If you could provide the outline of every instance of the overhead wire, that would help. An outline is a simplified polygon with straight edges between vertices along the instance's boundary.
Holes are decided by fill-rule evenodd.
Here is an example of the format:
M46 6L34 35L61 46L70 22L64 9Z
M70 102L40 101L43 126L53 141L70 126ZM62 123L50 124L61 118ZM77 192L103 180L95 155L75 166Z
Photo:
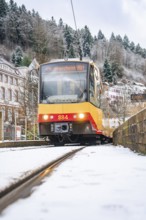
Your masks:
M72 10L74 21L75 27L77 34L79 46L79 52L80 60L82 60L82 52L80 42L79 33L78 32L76 19L74 9L72 0L70 0L71 4Z
M74 11L73 3L72 0L71 0L71 4L73 15L75 26L77 32L77 26L76 19Z

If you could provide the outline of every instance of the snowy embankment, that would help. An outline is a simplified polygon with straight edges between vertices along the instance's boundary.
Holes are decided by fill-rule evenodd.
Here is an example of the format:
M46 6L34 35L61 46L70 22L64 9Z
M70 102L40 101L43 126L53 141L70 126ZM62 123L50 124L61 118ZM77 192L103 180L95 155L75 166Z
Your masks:
M146 205L145 201L146 189L146 157L135 153L126 148L120 147L115 147L112 145L97 145L99 146L85 148L63 163L55 169L51 176L45 178L42 184L34 188L30 197L18 200L17 202L9 207L2 213L1 218L3 220L31 220L33 219L38 220L42 219L45 220L49 219L54 220L62 219L79 220L83 219L88 220L90 219L95 220L99 219L102 220L144 220L146 217ZM18 151L18 149L9 150L4 151L0 149L0 180L7 176L7 177L14 176L18 177L25 171L30 171L30 164L33 168L44 163L41 162L48 162L49 159L66 152L71 149L67 147L57 148L44 148L39 149L33 148L29 150L25 148Z
M64 147L48 148L48 146L37 147L33 146L35 147L9 148L4 148L0 149L0 191L11 184L18 180L18 179L23 177L35 169L44 165L59 157L75 148L76 147Z

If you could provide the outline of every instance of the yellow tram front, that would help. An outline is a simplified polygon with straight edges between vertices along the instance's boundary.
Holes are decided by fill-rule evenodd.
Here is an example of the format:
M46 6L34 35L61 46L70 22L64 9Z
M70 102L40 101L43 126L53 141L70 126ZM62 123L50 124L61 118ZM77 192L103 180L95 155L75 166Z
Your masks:
M95 141L101 137L102 131L102 112L100 108L100 99L101 81L99 72L93 62L81 61L55 61L40 65L40 71L39 100L38 113L39 133L40 137L48 137L50 141L54 144L61 144L73 142L80 142L82 143L88 140Z

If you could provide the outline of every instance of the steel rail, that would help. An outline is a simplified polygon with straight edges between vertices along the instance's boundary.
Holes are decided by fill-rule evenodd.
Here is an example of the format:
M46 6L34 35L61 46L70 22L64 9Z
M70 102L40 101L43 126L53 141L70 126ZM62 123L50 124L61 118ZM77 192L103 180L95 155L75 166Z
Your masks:
M76 153L86 147L81 147L81 148L73 150L72 151L67 153L62 156L35 170L30 174L23 178L17 182L11 185L2 191L0 193L0 215L3 211L3 210L20 198L24 198L30 196L32 192L32 188L35 186L42 184L42 179L44 178L52 172L55 167L56 167L64 161L75 154Z

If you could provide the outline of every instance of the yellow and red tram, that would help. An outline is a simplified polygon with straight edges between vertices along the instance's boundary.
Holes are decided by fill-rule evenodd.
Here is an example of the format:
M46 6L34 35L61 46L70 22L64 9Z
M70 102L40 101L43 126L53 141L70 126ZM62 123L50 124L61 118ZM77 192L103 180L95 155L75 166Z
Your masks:
M38 113L39 135L44 138L48 138L51 143L55 145L62 145L66 143L70 143L77 142L84 143L88 142L91 143L96 142L101 140L103 136L102 117L102 111L100 108L100 100L101 90L102 84L100 75L99 70L93 62L84 60L83 61L77 60L54 60L54 61L40 65L39 86L39 98Z

